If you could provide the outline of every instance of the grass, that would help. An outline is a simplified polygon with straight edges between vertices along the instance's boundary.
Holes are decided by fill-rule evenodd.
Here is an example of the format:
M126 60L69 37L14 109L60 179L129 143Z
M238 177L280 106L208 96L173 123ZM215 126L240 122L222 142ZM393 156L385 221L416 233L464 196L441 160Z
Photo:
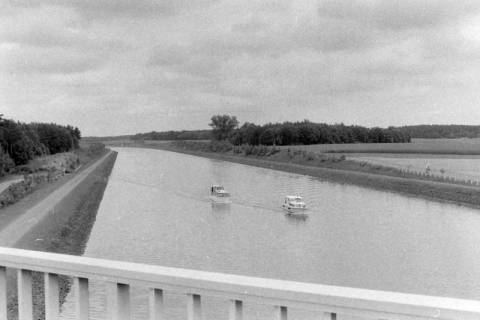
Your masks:
M480 138L469 139L466 138L462 139L413 139L411 143L387 143L343 144L327 144L307 145L285 146L279 146L279 148L284 149L292 148L320 153L392 153L407 154L411 153L416 154L442 154L465 155L480 155Z
M354 154L348 154L347 158L352 160L396 168L405 171L405 170L426 173L427 164L431 175L447 177L453 178L459 180L469 180L480 181L480 158L470 158L473 156L458 156L454 158L450 157L427 157L425 154L424 157L404 157L404 154L397 155L391 155L387 157L380 154L372 154L357 156Z

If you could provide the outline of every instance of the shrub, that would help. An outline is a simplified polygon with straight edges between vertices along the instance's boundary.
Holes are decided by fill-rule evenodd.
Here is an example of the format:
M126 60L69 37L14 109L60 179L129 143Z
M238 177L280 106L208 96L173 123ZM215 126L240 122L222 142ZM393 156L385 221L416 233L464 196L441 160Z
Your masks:
M280 152L281 150L277 148L274 146L270 149L270 151L268 155L273 155Z
M268 147L264 145L260 146L259 146L257 154L257 156L263 156L267 155L267 154L269 151Z
M10 171L10 169L14 167L14 163L13 161L7 153L3 152L3 151L0 146L0 176L2 176L6 174L6 173Z
M226 141L219 141L213 140L212 142L211 140L209 147L208 146L208 151L215 152L227 152L232 150L233 149L233 145L230 142ZM202 144L200 143L195 143L198 144Z
M308 161L316 160L317 158L315 153L313 152L309 152L306 157Z
M239 146L234 146L233 149L233 153L238 154L242 153L243 151L241 147Z
M95 155L99 155L105 152L105 145L102 143L94 143L90 145L89 145L87 150L87 154L90 156Z
M243 153L244 151L245 156L248 156L252 154L253 152L253 148L255 148L251 145L247 144L248 145L242 145Z

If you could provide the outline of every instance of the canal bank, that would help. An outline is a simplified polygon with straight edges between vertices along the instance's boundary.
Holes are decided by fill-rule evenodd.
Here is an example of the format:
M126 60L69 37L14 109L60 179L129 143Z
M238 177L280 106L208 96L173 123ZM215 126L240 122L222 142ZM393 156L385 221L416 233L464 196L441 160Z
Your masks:
M287 172L306 175L337 183L354 185L382 191L388 191L425 199L462 205L475 208L480 208L480 187L417 179L410 177L399 177L387 175L362 172L351 170L334 169L330 168L291 163L284 159L266 156L250 156L236 155L231 153L213 152L207 152L177 147L167 143L151 145L143 144L129 144L128 147L133 147L164 150L207 158L232 162L252 166L267 168Z
M86 243L95 220L96 214L117 155L116 152L109 152L83 170L79 172L72 178L21 215L0 231L0 245L35 250L79 255L83 254ZM35 319L43 319L43 278L38 274L33 274L33 287L35 306ZM11 273L8 277L9 313L12 319L16 319L16 291L15 274ZM60 297L62 302L69 290L70 282L68 278L60 277Z

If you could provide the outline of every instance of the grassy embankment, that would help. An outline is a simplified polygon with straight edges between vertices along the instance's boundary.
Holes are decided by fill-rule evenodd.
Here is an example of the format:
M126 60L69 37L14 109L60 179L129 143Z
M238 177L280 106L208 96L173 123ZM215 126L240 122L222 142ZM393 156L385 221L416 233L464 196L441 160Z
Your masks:
M335 182L351 184L381 190L385 190L423 198L456 203L480 208L480 190L478 186L468 185L452 180L441 177L424 174L420 175L381 165L372 165L366 162L352 161L346 159L343 155L309 151L298 148L308 148L314 150L320 146L292 146L273 151L271 147L245 147L233 148L223 144L211 144L207 142L182 141L170 142L145 143L121 141L123 146L150 148L166 150L245 164L312 176ZM375 149L382 153L394 149L398 152L408 153L412 150L421 148L412 144L384 144L377 146L372 144L359 146ZM443 146L437 143L438 147L431 145L429 150L436 150L438 155L442 152L464 152L463 154L476 151L475 147L457 146L448 150ZM341 147L350 145L328 145ZM356 146L352 151L359 152Z
M360 144L329 144L303 145L295 146L296 149L309 152L326 153L342 153L346 154L357 153L365 153L374 154L383 153L390 154L441 155L480 155L480 138L463 138L461 139L412 139L412 143L370 143ZM277 148L284 149L291 148L291 146L281 146Z
M116 153L111 153L104 162L84 179L74 191L55 205L55 214L41 221L26 235L16 243L15 247L27 249L77 255L83 254L91 230L93 226L98 208L116 158ZM6 214L21 214L40 201L47 195L60 187L75 175L68 175L51 184L45 184L34 192L10 207L1 210ZM43 303L44 299L43 292L43 281L42 274L34 273L33 278L34 308L35 319L44 319ZM8 277L9 315L13 320L17 318L17 308L15 274L10 273ZM92 153L82 149L79 153L82 166L79 171L84 170L93 164L108 152L107 150L98 150ZM71 279L60 276L60 298L63 303L71 284Z

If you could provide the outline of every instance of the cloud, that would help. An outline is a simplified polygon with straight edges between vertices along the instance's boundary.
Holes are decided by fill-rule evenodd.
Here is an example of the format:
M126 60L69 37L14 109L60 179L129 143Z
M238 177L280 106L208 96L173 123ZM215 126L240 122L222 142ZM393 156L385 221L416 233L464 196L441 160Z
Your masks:
M214 0L181 1L177 0L137 0L133 1L129 0L47 0L43 1L37 0L18 0L12 3L18 8L32 8L46 6L54 6L72 9L83 18L87 20L108 21L121 18L128 19L157 18L177 14L190 7L200 5L205 5Z
M30 73L53 74L57 73L66 74L83 72L98 68L102 63L102 59L92 54L88 54L81 52L68 50L48 49L33 49L21 48L17 46L13 48L1 58L0 70L4 70L10 73Z
M281 108L291 105L314 105L326 98L331 99L339 95L352 96L386 92L390 90L403 94L414 92L424 94L425 89L439 84L447 74L464 77L463 66L457 62L469 56L459 36L458 23L465 20L472 13L463 7L456 6L451 2L431 3L431 12L415 2L402 2L400 9L387 2L357 2L351 7L344 2L327 1L313 4L315 9L318 4L318 10L311 10L304 4L298 4L303 8L280 6L266 14L251 7L248 15L243 15L242 9L219 29L205 33L199 32L189 41L158 46L151 54L149 64L159 70L174 72L177 76L170 83L186 84L181 79L191 77L204 79L211 84L207 87L192 83L188 90L214 93L228 98L237 97L268 108Z
M128 47L123 41L116 39L103 39L95 38L73 29L53 28L43 25L33 25L23 30L10 30L6 28L0 31L0 42L17 44L25 46L44 48L51 48L55 47L62 48L75 48L85 50L96 50L100 49L105 50L114 50L118 51L127 49Z
M326 1L320 1L318 12L320 16L333 18L341 20L350 20L365 26L371 25L382 29L401 30L431 28L441 25L448 24L457 21L463 17L474 14L480 10L480 4L476 1L466 0L462 1L446 0L428 0L424 1L410 0L395 1L383 0L363 1L359 0L349 1L324 0Z
M0 30L0 43L4 49L0 51L0 68L10 73L32 73L52 74L63 73L67 74L83 72L97 68L104 64L113 53L118 54L130 48L124 41L101 34L92 34L89 29L82 28L77 25L78 17L70 11L55 7L42 8L24 9L4 18Z
M191 58L194 53L190 52L189 48L174 44L172 45L165 45L155 47L147 63L150 66L154 66L158 65L165 66L176 66L186 64Z
M475 77L480 71L479 5L473 1L384 1L250 0L150 1L108 0L34 1L18 0L5 6L0 24L0 105L23 116L32 112L32 106L42 105L42 117L51 110L69 109L62 119L101 135L99 126L120 133L200 127L207 124L211 114L230 112L239 116L242 121L268 122L309 118L314 121L324 121L381 125L410 120L416 106L421 106L425 116L456 104L471 110L480 101ZM106 119L95 118L95 126L88 121L89 115L104 114ZM114 122L106 116L117 112L122 120ZM135 120L128 125L128 117Z

